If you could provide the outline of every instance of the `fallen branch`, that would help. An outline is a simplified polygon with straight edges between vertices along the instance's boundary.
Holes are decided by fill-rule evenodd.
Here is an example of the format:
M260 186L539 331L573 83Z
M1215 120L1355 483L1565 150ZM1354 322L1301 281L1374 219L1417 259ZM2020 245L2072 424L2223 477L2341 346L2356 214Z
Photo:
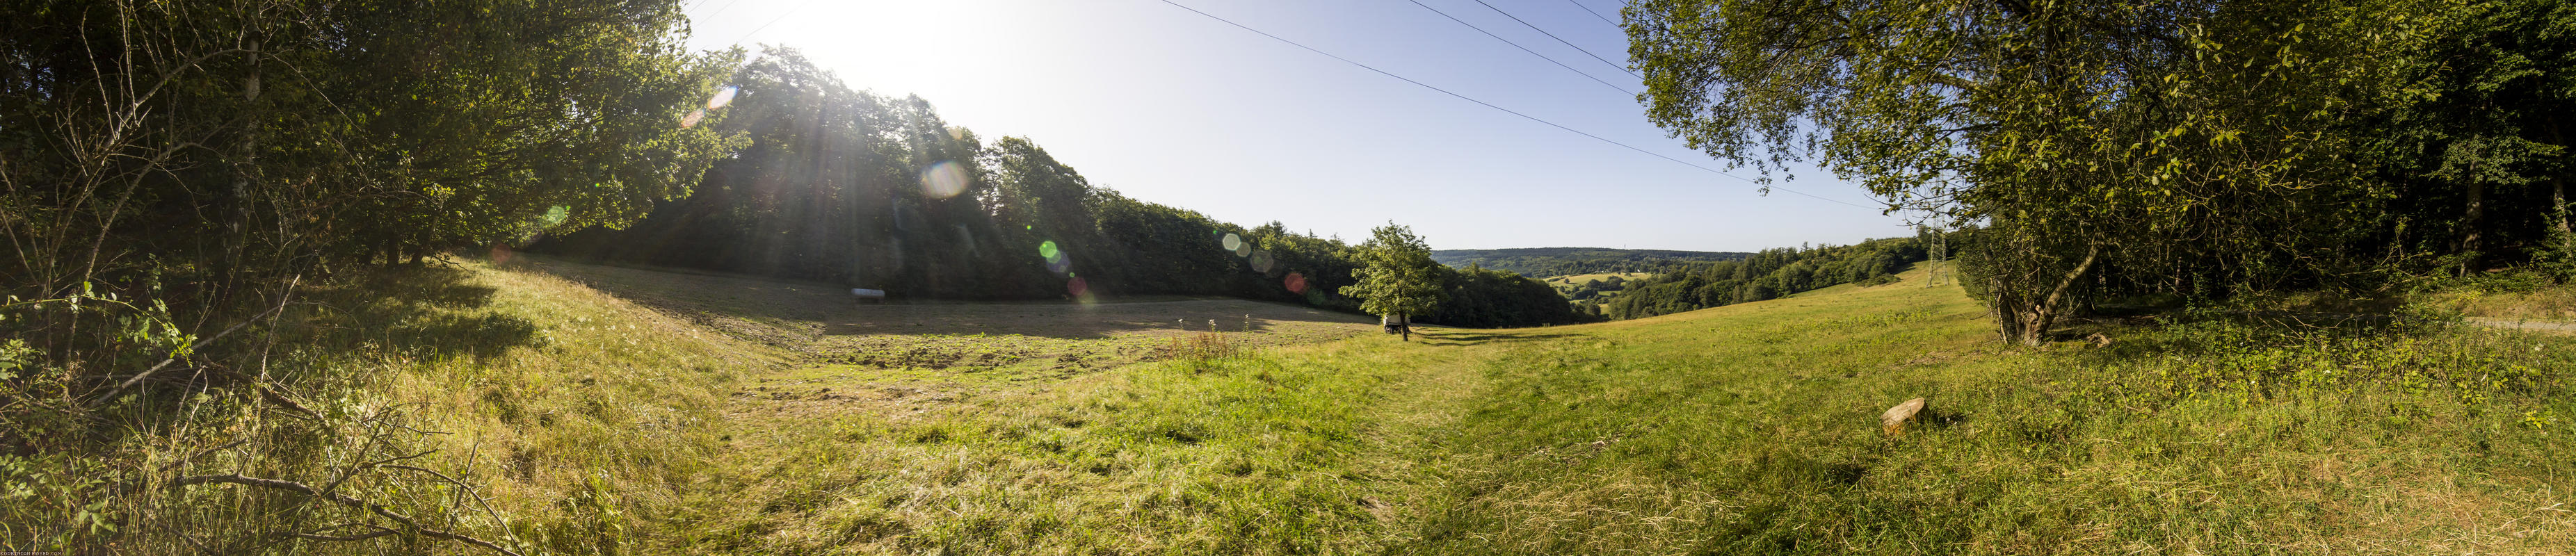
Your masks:
M192 353L215 341L231 334L248 325L283 309L292 298L294 288L300 283L300 276L293 278L275 306L259 314L235 324L213 336L192 342L187 351ZM162 361L112 388L105 394L94 399L94 403L113 399L125 390L143 381L155 373L162 370L181 357L173 356Z
M364 540L396 534L400 531L381 527L377 527L376 531L357 535L335 536L310 533L287 533L287 536L296 538L331 541L353 541Z
M511 556L523 555L494 543L465 535L422 527L415 520L392 512L379 505L344 495L323 492L307 485L290 481L250 477L237 474L184 476L172 482L173 487L212 483L228 483L294 492L326 500L346 506L361 509L401 524L408 530L423 536L466 543ZM295 537L323 540L362 540L390 534L393 530L387 529L378 532L342 537L297 533Z

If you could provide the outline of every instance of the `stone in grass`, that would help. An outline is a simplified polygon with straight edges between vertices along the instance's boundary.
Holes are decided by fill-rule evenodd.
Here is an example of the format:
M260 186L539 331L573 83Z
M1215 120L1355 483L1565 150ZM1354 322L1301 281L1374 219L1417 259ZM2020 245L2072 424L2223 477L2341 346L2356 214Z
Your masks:
M1882 413L1882 429L1886 434L1895 435L1902 434L1906 425L1914 421L1926 405L1926 399L1918 397L1904 402Z

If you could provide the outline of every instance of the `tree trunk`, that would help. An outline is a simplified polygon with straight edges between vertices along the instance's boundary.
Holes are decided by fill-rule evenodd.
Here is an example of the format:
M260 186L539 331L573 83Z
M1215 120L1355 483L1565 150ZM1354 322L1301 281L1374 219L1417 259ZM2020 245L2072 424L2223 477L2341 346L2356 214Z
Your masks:
M2550 207L2558 237L2562 239L2562 244L2557 247L2561 249L2576 249L2576 229L2571 229L2564 185L2562 176L2552 176L2550 180L2552 187L2552 202ZM2556 121L2552 118L2549 128L2553 141L2562 148L2566 147L2567 143Z
M2576 241L2576 230L2571 230L2569 220L2565 189L2563 179L2556 177L2550 179L2552 186L2551 207L2555 225L2556 231L2563 241ZM2570 246L2562 244L2560 248L2564 249Z
M2098 259L2102 247L2097 243L2088 246L2087 254L2075 267L2064 274L2046 296L2033 303L2016 295L1999 299L2005 323L2005 332L2009 339L2026 346L2038 347L2044 343L2047 332L2055 319L2062 313L2061 308L2068 300L2066 295L2070 288L2086 275Z
M2466 231L2461 240L2461 248L2465 258L2461 261L2460 275L2464 277L2470 274L2480 258L2482 250L2482 222L2484 211L2485 184L2473 180L2468 185L2467 200L2464 217Z
M251 65L249 75L242 79L242 100L248 104L251 112L238 145L233 179L230 185L230 208L224 212L222 249L216 274L229 282L241 279L237 274L243 271L248 240L246 230L253 208L252 194L258 165L258 146L262 121L258 114L257 103L261 86L259 42L254 38L249 44Z

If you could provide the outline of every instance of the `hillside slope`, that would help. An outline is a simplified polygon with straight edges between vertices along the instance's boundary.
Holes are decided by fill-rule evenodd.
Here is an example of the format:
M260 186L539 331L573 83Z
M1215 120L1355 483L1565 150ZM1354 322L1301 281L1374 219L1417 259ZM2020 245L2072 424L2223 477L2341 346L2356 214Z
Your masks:
M2187 553L2496 551L2562 553L2576 547L2576 522L2567 511L2576 472L2558 455L2569 428L2576 345L2570 338L2460 327L2334 330L2187 319L2162 327L2106 329L2118 338L2109 348L2066 342L2035 353L1994 344L1980 308L1952 287L1923 288L1916 270L1901 283L1873 287L1837 286L1786 298L1629 321L1563 328L1487 364L1482 395L1447 432L1450 500L1406 551L1449 554L1676 553L1918 553L1926 546L1966 553L2098 553L2140 550ZM1924 419L1900 436L1880 432L1879 412L1915 396L1930 400Z
M1622 322L1513 330L1432 329L1408 344L1356 322L1293 319L1297 307L1216 333L1136 329L1142 336L1080 332L995 333L952 322L914 335L849 328L867 343L909 341L902 354L962 348L1019 360L905 356L841 358L834 328L867 308L821 304L829 296L789 283L538 261L465 266L376 285L424 312L371 327L464 322L523 333L407 335L418 357L383 361L361 404L410 405L442 434L422 439L431 467L466 472L491 508L459 514L457 528L530 552L598 554L1031 553L1912 553L1931 545L1965 553L2192 552L2460 550L2562 552L2576 546L2568 505L2576 475L2562 457L2576 347L2567 337L2442 327L2273 337L2223 321L2126 330L2109 349L2071 343L2027 353L1995 345L1981 309L1953 287L1921 288L1919 270L1883 287L1838 286L1772 300ZM1931 400L1925 420L1900 437L1880 433L1878 411L1915 396ZM996 322L1088 318L1001 303ZM366 551L367 543L304 542L294 552ZM207 473L245 464L220 455L189 465Z

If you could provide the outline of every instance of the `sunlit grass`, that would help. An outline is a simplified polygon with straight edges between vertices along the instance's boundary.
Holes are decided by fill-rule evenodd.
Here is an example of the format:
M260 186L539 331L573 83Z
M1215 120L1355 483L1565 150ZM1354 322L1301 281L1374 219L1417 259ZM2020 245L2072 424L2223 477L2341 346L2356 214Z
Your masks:
M1780 553L2569 552L2575 471L2561 454L2576 426L2569 338L2458 327L2290 332L2207 319L2151 328L2109 327L2111 347L2072 341L2037 350L1995 344L1979 307L1952 287L1843 285L1781 299L1632 321L1520 330L1433 329L1409 344L1355 322L1356 337L1320 343L1278 343L1309 328L1061 338L983 334L928 336L972 353L1046 353L1004 365L932 364L891 359L821 362L839 351L775 343L828 329L784 304L744 310L707 291L688 301L715 314L785 315L730 335L629 285L621 297L558 277L565 267L499 267L471 261L449 276L400 276L325 297L348 310L291 315L322 340L297 351L296 366L346 377L353 405L413 404L438 453L424 460L477 481L492 510L459 513L460 525L545 553L869 554ZM1880 433L1878 412L1914 396L1931 400L1923 422L1901 437ZM299 552L370 551L363 544L306 543ZM192 465L209 470L242 463L218 455Z
M2471 329L2283 337L2277 331L2226 324L2130 331L2110 350L2076 342L2009 356L1992 343L1975 306L1950 289L1926 291L1908 282L1871 288L1840 287L1775 301L1581 328L1584 335L1498 359L1489 366L1489 393L1453 433L1475 448L1450 455L1462 504L1445 510L1408 549L1425 553L2044 553L2564 551L2570 547L2571 468L2558 454L2566 444L2571 345L2562 339ZM1918 395L1931 399L1927 425L1895 438L1878 431L1878 411ZM2328 367L2356 376L2327 378L2300 372Z

